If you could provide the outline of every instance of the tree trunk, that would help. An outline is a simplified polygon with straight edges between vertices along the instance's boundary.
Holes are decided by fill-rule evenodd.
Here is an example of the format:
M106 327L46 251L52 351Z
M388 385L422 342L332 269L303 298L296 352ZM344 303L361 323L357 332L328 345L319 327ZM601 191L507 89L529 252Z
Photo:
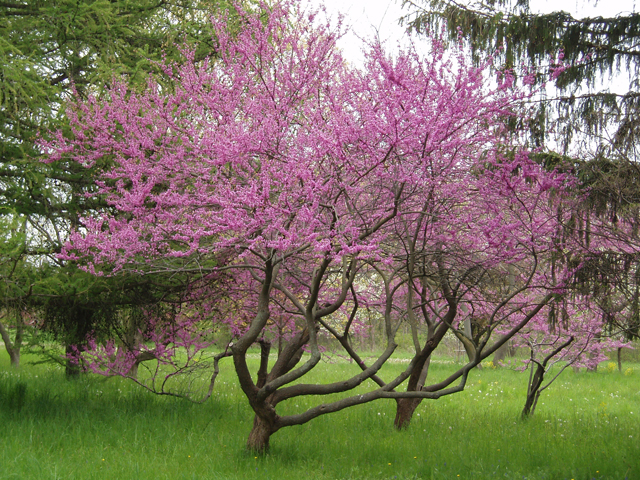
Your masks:
M20 354L19 350L11 349L12 350L7 349L10 359L10 364L12 368L18 369L20 365Z
M532 347L531 354L531 361L530 365L532 369L528 384L526 401L521 416L523 419L533 415L541 392L549 386L550 382L544 387L541 386L545 375L548 362L552 359L565 348L571 344L575 339L572 335L568 340L559 346L545 357L541 363L534 361L534 352ZM533 370L535 362L535 373Z
M419 405L421 403L421 399L401 398L396 400L397 405L396 414L394 421L394 427L399 430L403 429L408 428L411 421L413 415L416 409Z
M515 347L512 347L510 340L501 346L495 353L492 361L495 367L501 366L506 357L513 357L515 354Z
M15 340L12 342L8 331L2 322L0 322L0 335L3 341L8 354L10 358L10 363L13 368L19 368L20 362L20 354L24 325L20 317L17 320Z
M76 378L80 375L80 367L79 363L73 361L68 357L75 352L72 345L65 345L65 354L66 358L65 365L65 374L67 379Z
M464 333L468 340L466 341L461 341L466 353L469 364L474 361L476 353L474 348L471 343L471 339L473 338L473 331L471 321L471 317L468 315L464 321ZM479 370L482 370L482 365L480 363L475 367Z
M370 330L370 349L372 352L375 351L376 347L376 340L375 342L376 332L375 333L376 326L374 321L371 317L370 322L371 327Z
M587 366L587 371L593 372L597 372L598 368L598 364L597 363L592 366L591 365ZM599 334L594 337L594 342L599 343L600 339L600 335ZM589 357L590 359L594 357L597 354L591 353L590 352Z
M440 343L448 330L452 320L455 316L455 308L450 308L445 317L445 321L436 329L432 324L428 324L428 338L423 349L416 353L417 362L414 369L409 378L407 386L407 391L420 391L426 382L429 367L432 353ZM413 414L422 401L420 398L401 398L396 400L397 405L396 416L394 420L394 426L398 429L402 429L407 428L410 423Z
M134 380L138 378L139 363L138 362L134 362L134 363L129 370L126 375L130 378L134 379Z
M404 399L396 399L397 405L396 415L394 421L394 426L399 430L403 429L408 427L415 411L422 401L422 399L410 399L406 398ZM425 362L420 375L417 388L416 390L420 390L425 384L430 364L431 356L429 356Z
M270 437L273 432L273 427L257 415L255 415L252 429L250 432L247 442L247 450L259 454L264 454L268 452L269 448L269 443Z
M127 372L125 372L126 376L134 379L138 378L139 365L144 361L155 359L155 356L149 356L139 350L143 342L143 336L141 331L142 325L138 318L134 315L130 315L124 321L125 332L122 344L119 348L134 355L136 360Z
M534 413L538 398L540 394L539 390L542 384L545 372L545 368L540 365L536 365L536 369L535 373L532 377L528 389L525 404L521 415L522 419L532 416ZM532 364L531 368L533 368Z
M261 348L261 358L257 376L256 388L260 388L270 381L280 377L295 368L304 353L302 347L309 341L309 331L305 329L292 338L283 347L271 371L267 374L271 343L263 339L258 341ZM263 402L256 404L251 403L255 413L253 426L247 441L247 450L259 454L268 452L270 436L276 431L275 424L278 418L271 397L267 397Z
M508 347L506 343L499 348L497 349L495 353L492 361L495 367L502 366L502 362L506 359Z
M533 416L537 402L538 392L534 392L527 395L525 405L521 414L521 417L524 419Z
M617 352L617 356L618 368L620 372L622 371L622 367L621 354L622 348L620 347L618 347Z

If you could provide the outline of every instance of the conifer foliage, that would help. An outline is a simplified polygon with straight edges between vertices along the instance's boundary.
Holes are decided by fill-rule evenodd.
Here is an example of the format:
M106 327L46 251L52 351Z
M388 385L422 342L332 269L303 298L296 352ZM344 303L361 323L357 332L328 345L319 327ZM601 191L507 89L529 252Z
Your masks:
M460 28L474 54L479 57L497 52L502 64L507 67L519 67L522 63L534 68L546 65L561 52L569 68L554 82L564 93L557 98L549 98L545 104L547 111L541 111L541 121L548 113L554 120L559 113L563 120L560 132L565 148L587 134L601 137L606 141L601 146L606 156L614 156L615 150L627 151L635 145L638 103L638 77L640 65L638 61L638 38L640 34L640 14L625 11L611 17L575 18L563 11L541 14L532 12L529 0L458 1L452 0L426 0L422 2L404 2L413 10L405 19L412 28L418 31L436 31L443 26L450 40L456 39ZM619 72L619 78L629 82L627 91L606 88L606 79ZM539 143L544 143L547 126L543 121L533 132ZM587 84L587 90L577 90Z
M81 301L82 292L99 290L103 294L124 289L124 285L90 286L88 278L72 266L62 269L62 262L56 258L71 228L78 226L78 217L83 211L106 208L101 199L84 197L84 191L93 188L93 172L73 163L44 164L39 160L42 152L37 145L37 136L65 125L64 103L75 95L100 94L115 77L125 78L130 86L144 85L148 73L161 58L170 58L178 54L175 42L198 42L200 57L214 54L208 17L216 7L214 3L188 0L171 2L143 0L125 1L78 0L0 1L0 224L3 230L3 239L0 249L0 276L3 280L0 291L0 330L13 363L17 365L24 328L23 319L40 317L39 309L58 318L59 304L65 299L69 306ZM76 328L72 319L56 326L60 338L68 338ZM16 326L13 340L10 326Z
M590 250L583 263L589 266L581 277L589 286L603 317L610 326L611 333L621 332L627 338L637 338L640 333L640 311L636 300L638 288L637 229L633 227L637 222L640 200L638 160L638 132L640 55L638 50L640 31L640 14L628 11L607 17L577 18L561 11L545 14L532 13L529 0L496 0L484 1L427 0L420 2L406 2L413 11L406 18L412 28L421 32L446 26L446 37L454 41L462 31L469 47L477 57L498 52L499 64L514 67L524 64L532 71L540 71L561 51L567 68L555 82L562 93L538 99L535 115L522 125L529 129L531 142L541 149L540 161L548 165L563 165L576 173L584 200L565 227L567 232L583 232L583 251ZM596 230L616 240L621 249L590 249L589 242ZM611 10L621 7L612 3Z

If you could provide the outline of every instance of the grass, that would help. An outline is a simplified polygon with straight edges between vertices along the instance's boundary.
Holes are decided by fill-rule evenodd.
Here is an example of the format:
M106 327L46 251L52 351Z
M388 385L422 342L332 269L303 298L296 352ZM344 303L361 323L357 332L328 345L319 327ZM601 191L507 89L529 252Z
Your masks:
M27 357L20 372L11 371L6 356L0 356L0 479L279 479L283 478L336 479L615 479L640 479L640 365L624 365L634 371L629 375L607 370L606 365L596 373L565 372L544 394L535 416L527 421L518 420L524 402L525 374L507 369L486 369L474 372L466 391L437 401L422 402L408 430L396 433L392 426L395 402L381 401L321 417L305 425L281 430L272 437L271 453L258 459L244 451L244 444L252 423L252 412L237 385L230 362L225 363L214 396L202 406L173 398L154 396L121 379L106 379L90 376L67 382L59 367L27 365ZM354 370L355 366L343 362L323 365L325 371L314 374L314 381L332 381ZM282 406L281 412L295 412L317 403L318 399L300 398ZM433 363L431 377L443 377L456 367L450 363ZM397 371L403 367L397 364L386 368Z

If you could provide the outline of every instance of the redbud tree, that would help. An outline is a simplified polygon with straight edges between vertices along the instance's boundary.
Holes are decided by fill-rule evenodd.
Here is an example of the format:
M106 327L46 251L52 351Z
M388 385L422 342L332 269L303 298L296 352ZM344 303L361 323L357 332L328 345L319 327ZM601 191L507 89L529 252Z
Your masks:
M60 133L47 145L51 161L69 158L87 166L104 166L93 195L102 197L111 208L86 217L62 253L98 275L177 273L199 274L178 317L168 324L151 317L144 343L120 355L114 345L94 345L82 355L96 372L124 374L146 357L173 369L168 377L189 370L189 363L212 346L206 329L225 324L235 337L215 361L230 354L238 380L256 417L247 444L251 450L266 451L271 435L284 427L302 424L318 416L386 397L413 402L463 391L469 370L502 344L490 341L492 332L515 314L520 319L507 329L513 336L564 286L561 279L546 274L544 258L557 246L554 237L559 219L553 206L567 178L544 170L512 146L504 121L518 116L518 104L531 93L516 88L508 71L492 80L488 64L475 68L460 47L447 52L436 40L389 55L380 44L365 45L365 67L350 68L335 44L342 30L289 4L281 4L251 12L240 10L237 31L230 35L224 15L213 19L218 50L216 58L195 62L192 49L184 49L184 62L161 66L172 87L151 77L144 92L134 93L116 81L106 97L77 100L68 113L72 134ZM428 389L420 382L425 363L449 329L463 335L461 314L484 318L478 335L470 337L475 353L463 370ZM377 373L396 351L395 334L401 321L416 321L416 313L431 324L428 342L416 343L416 355L402 373L384 382ZM361 369L342 381L327 384L305 383L305 375L322 366L319 335L333 335ZM386 348L378 358L366 365L348 338L359 331L358 308L375 309L385 322ZM301 396L319 398L317 405L290 415L279 414L277 405ZM257 343L263 352L256 376L250 371L246 352ZM269 348L275 331L281 344L275 363L269 367ZM500 282L508 275L518 279L511 290Z

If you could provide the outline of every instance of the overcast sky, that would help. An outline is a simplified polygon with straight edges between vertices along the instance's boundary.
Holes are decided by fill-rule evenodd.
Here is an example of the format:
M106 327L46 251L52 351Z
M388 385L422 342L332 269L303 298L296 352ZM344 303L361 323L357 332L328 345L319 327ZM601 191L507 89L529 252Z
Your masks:
M398 24L398 19L410 12L411 8L401 9L401 1L387 0L310 0L312 5L324 4L331 15L335 16L339 12L345 15L347 23L352 26L352 32L342 39L341 46L347 59L355 63L359 63L361 43L356 36L369 37L377 30L381 38L390 42L394 43L403 37L403 29ZM599 0L596 6L591 5L594 0L531 0L533 11L549 12L556 10L564 10L577 17L598 16L614 16L619 13L628 13L636 11L636 0ZM420 4L420 0L415 1Z

